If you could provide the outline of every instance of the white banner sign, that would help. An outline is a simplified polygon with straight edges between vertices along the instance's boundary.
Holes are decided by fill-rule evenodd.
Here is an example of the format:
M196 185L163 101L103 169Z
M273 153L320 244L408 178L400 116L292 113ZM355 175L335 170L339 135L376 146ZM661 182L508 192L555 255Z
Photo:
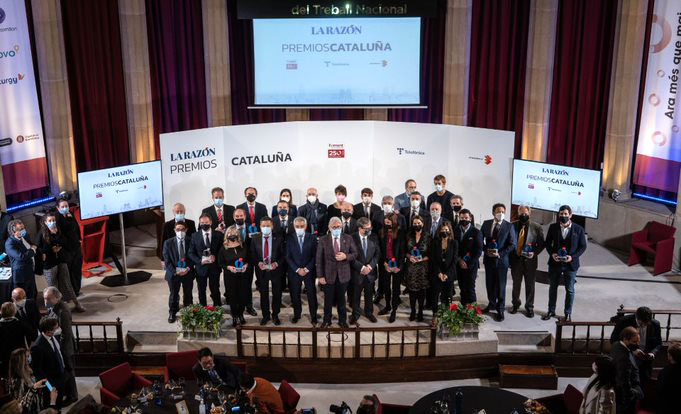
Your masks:
M328 204L334 201L334 188L341 183L348 188L348 202L359 203L361 188L368 187L374 190L374 200L378 205L383 195L396 196L404 191L404 182L411 177L417 181L418 190L426 196L434 191L433 177L438 174L446 175L448 190L464 196L465 207L471 209L478 221L491 216L491 206L496 202L510 203L514 132L481 129L439 124L363 121L311 121L244 125L160 134L166 219L172 218L172 205L180 201L187 207L187 217L198 218L202 209L211 204L210 189L216 186L224 187L226 203L236 205L245 202L244 190L248 185L258 188L258 200L270 208L278 201L281 188L291 188L295 205L304 204L307 187L317 187L321 202Z

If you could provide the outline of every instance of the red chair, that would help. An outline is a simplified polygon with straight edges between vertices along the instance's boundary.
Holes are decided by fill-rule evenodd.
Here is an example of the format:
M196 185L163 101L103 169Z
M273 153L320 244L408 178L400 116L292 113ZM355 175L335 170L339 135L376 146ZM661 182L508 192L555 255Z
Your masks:
M580 406L584 397L580 391L572 385L568 385L563 394L559 394L535 399L540 403L546 407L551 414L578 414Z
M653 275L657 275L671 270L673 258L675 228L655 221L649 221L643 230L633 233L628 264L630 266L641 263L647 253L655 256Z
M377 404L376 414L409 414L410 408L412 407L402 405L383 403L381 402L376 394L372 394Z
M191 351L178 352L170 353L166 353L166 364L164 371L165 382L168 383L170 379L184 378L193 380L195 377L192 369L198 360L198 350L193 350Z
M278 390L279 393L283 402L284 409L286 414L292 414L296 411L297 405L300 399L300 395L286 380L282 380Z
M99 374L99 376L102 386L100 390L101 403L107 406L111 407L115 406L118 401L132 392L137 391L144 387L152 385L152 382L139 375L132 372L130 364L126 362Z

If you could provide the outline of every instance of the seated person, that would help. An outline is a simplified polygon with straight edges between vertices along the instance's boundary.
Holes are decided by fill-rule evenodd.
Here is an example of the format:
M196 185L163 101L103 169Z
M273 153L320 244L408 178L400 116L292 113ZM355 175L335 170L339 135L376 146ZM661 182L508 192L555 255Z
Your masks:
M239 387L239 382L242 374L238 368L223 359L214 359L212 352L208 347L199 350L198 357L198 362L193 366L192 370L197 380L201 383L210 382L217 385L224 384L228 389L237 390Z
M374 396L369 395L365 395L361 401L356 411L356 414L377 414L378 402Z
M256 406L256 412L260 414L284 414L283 402L277 389L270 382L263 378L258 377L254 377L245 372L241 377L241 388L246 393L252 404Z

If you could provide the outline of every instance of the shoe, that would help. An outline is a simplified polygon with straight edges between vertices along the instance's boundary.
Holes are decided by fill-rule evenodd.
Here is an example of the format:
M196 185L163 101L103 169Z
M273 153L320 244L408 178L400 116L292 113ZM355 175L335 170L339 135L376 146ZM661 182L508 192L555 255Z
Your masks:
M246 323L245 319L243 315L239 315L238 319L239 323L239 324L243 325L247 324Z
M409 321L414 321L416 319L416 315L415 311L412 310L409 317Z
M386 315L392 312L390 307L386 306L378 312L378 315L381 316Z
M277 326L281 325L281 322L279 318L278 317L274 317L273 320L274 325Z
M174 313L170 313L168 319L168 323L172 323L176 322L176 315Z
M373 301L374 304L379 304L382 299L383 299L383 295L378 295L380 296L376 296Z
M519 306L515 306L515 304L509 312L511 314L516 314L518 311Z
M295 324L300 320L300 317L296 316L294 316L291 321L294 325Z
M344 329L348 329L350 328L348 324L345 322L340 322L339 325L340 328Z
M416 319L417 322L423 322L424 320L423 312L419 310L418 315Z
M247 313L251 316L257 316L257 312L255 310L252 306L248 306L250 307L247 307L246 312Z
M73 312L79 313L83 313L86 312L86 309L79 304L75 307L73 308Z
M260 322L260 325L263 326L267 324L271 319L270 317L263 317Z
M551 318L556 316L555 312L551 312L549 311L546 315L542 316L542 318L540 319L547 321L545 320L550 320Z
M352 315L349 319L349 324L352 325L356 325L357 323L358 318L356 316Z
M325 329L329 328L331 324L330 323L325 321L326 322L324 322L320 325L320 329Z
M237 318L233 318L232 322L232 326L236 328L239 325L238 320Z
M488 305L481 311L486 314L490 312L492 309L491 305Z
M391 323L395 322L396 318L396 312L394 311L393 310L390 314L388 321L390 323Z
M504 321L505 317L504 312L499 312L497 317L497 321L500 322Z
M567 322L571 322L571 316L570 314L566 314L564 318L563 317L563 321Z
M533 309L528 309L526 315L526 317L531 318L533 318L535 315Z
M373 323L377 323L377 318L372 314L368 314L364 316L369 320L369 321Z

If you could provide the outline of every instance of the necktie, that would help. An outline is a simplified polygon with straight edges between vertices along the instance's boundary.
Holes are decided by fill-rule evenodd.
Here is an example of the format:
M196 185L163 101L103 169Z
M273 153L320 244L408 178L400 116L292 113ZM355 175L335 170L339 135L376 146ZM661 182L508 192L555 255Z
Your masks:
M56 342L54 337L52 337L51 340L53 349L56 355L60 366L60 369L63 373L65 366L64 368L64 364L62 356L59 348Z
M26 316L26 312L24 307L19 307L19 311L20 315L22 318Z
M518 238L517 249L517 254L519 257L522 253L524 247L526 235L525 228L524 224L520 230Z
M416 210L414 209L412 209L412 212L410 220L414 220L413 219L417 214Z
M366 207L364 208L365 212L365 216L368 218L370 217L369 212L369 207L364 206Z
M223 215L222 208L218 208L217 211L218 222L222 222L223 220Z
M362 239L363 250L365 258L366 258L367 254L367 239L368 238L364 237Z
M205 233L205 246L208 250L210 248L210 244L209 233Z
M340 250L338 238L334 238L334 252L339 254Z
M435 221L434 220L432 225L431 232L432 237L435 237L437 231L438 223Z
M345 220L344 225L343 233L347 233L348 231L348 222L346 221Z
M493 229L492 233L492 237L495 241L498 237L499 229L499 223L495 223Z
M250 218L252 224L255 223L255 219L254 206L249 206L249 210Z
M210 369L208 372L211 379L214 383L220 382L219 378L215 370L216 369Z
M266 262L269 258L269 238L270 237L266 236L264 242L264 255L263 255Z
M185 252L184 243L184 239L179 239L179 256L182 261L185 259Z
M243 241L247 240L246 239L246 235L245 226L242 226L240 229L242 240Z
M299 239L299 244L301 252L302 254L304 242L304 236L300 236Z
M287 233L288 230L287 225L287 220L285 220L282 222L282 226L283 228L285 233Z

